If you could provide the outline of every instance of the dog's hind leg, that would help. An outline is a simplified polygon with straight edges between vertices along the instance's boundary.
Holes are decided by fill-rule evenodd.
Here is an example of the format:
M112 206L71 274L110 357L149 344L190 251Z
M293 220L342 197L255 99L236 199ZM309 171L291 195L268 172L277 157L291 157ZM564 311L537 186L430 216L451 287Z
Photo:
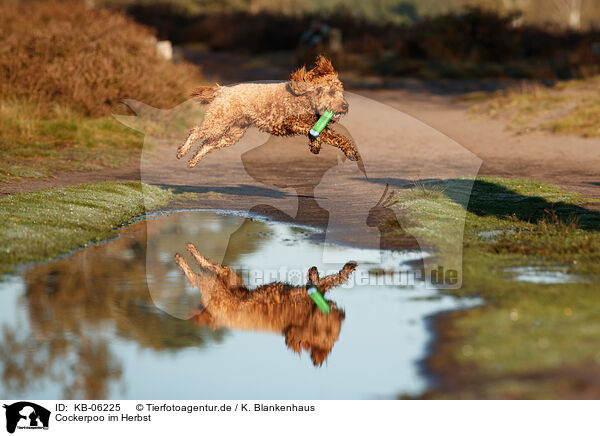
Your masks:
M211 260L202 255L192 243L188 243L187 246L188 251L200 266L205 270L222 278L226 278L228 286L233 288L237 287L244 286L243 281L239 275L234 270L227 266L212 262Z
M214 269L200 274L194 272L184 258L178 253L175 256L175 261L178 266L183 272L192 286L197 287L200 291L202 299L202 304L207 307L214 292L214 285L217 275Z
M217 273L219 268L222 268L222 266L214 263L207 258L202 255L197 249L193 243L187 243L187 247L188 251L200 266L205 269Z
M200 149L193 156L188 163L189 168L196 166L205 155L214 150L231 146L241 139L248 127L232 126L228 131L219 138L215 140L206 141Z
M199 141L204 141L209 142L213 138L218 138L226 133L230 126L231 120L225 116L219 108L215 109L210 109L206 112L204 120L201 125L195 126L190 130L186 139L177 150L177 158L179 159L188 153L193 145Z
M201 126L195 126L190 130L186 139L183 144L180 145L177 150L177 158L179 159L183 157L184 155L188 153L194 143L195 143L200 139L201 135Z
M198 274L193 271L189 265L181 255L178 252L175 256L175 261L178 266L183 272L192 286L197 285L197 280Z

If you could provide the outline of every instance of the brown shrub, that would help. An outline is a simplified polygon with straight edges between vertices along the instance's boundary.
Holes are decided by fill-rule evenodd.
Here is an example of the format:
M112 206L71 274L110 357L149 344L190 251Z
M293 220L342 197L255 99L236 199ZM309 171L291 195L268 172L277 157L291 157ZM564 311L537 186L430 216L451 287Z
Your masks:
M426 15L409 25L384 21L368 21L341 9L323 13L283 14L268 10L252 13L243 9L237 12L227 12L226 7L219 12L205 10L197 14L185 12L172 1L141 1L125 0L126 11L139 22L155 27L162 37L181 43L200 43L211 50L238 51L254 54L281 51L296 51L297 65L309 64L319 52L330 56L339 70L345 71L352 70L369 75L419 75L427 77L516 77L549 80L591 76L600 73L599 55L592 49L600 39L600 28L591 28L578 32L555 26L543 26L520 23L518 15L477 8L458 9L439 15ZM339 53L329 52L326 42L314 45L300 43L303 33L315 23L322 23L342 31L344 49ZM189 2L206 5L211 2ZM319 2L324 5L332 2Z
M17 98L45 104L55 103L67 106L92 116L104 115L114 110L120 98L134 98L159 107L171 106L188 97L192 89L199 80L199 69L188 64L176 64L158 57L152 31L124 16L104 9L91 9L78 2L34 2L20 3L8 0L0 0L0 95L4 98Z

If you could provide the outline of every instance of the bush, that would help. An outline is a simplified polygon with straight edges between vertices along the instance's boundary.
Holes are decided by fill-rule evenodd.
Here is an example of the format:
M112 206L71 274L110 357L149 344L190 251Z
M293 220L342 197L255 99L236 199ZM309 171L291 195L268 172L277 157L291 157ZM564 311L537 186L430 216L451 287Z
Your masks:
M187 64L176 64L163 59L157 54L153 32L149 29L120 14L104 9L92 9L79 2L34 2L18 3L8 0L0 0L0 92L3 98L14 98L44 104L57 104L75 109L86 115L97 116L111 113L122 98L133 98L155 106L164 107L171 106L187 98L199 79L199 72L197 68Z
M424 17L413 23L405 24L383 21L369 21L335 8L324 14L284 14L266 11L251 13L247 11L229 12L204 12L196 14L184 14L171 2L156 0L126 5L126 11L138 21L157 28L160 35L179 43L200 43L209 50L238 51L255 55L275 51L296 51L298 63L310 63L316 53L327 53L327 44L312 46L300 46L301 35L316 22L323 23L340 30L343 36L343 49L341 54L333 56L336 67L342 70L353 69L365 74L396 75L418 75L429 78L450 77L514 77L550 80L592 76L600 72L600 56L593 53L592 46L600 40L600 31L593 29L577 32L561 28L523 24L517 14L501 14L492 10L468 8L456 12Z
M423 20L412 28L410 34L405 43L407 57L451 61L472 62L495 61L506 61L512 58L521 57L523 53L520 36L510 23L515 17L511 15L502 16L490 11L478 9L467 9L464 13L458 14L449 13Z

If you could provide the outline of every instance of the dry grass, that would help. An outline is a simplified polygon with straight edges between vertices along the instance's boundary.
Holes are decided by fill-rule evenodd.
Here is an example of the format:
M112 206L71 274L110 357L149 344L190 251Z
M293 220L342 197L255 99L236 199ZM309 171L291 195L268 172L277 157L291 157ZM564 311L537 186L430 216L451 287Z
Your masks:
M566 133L580 135L586 137L595 137L600 136L600 100L597 96L600 90L600 75L586 80L576 80L559 83L551 87L544 87L536 85L527 85L518 90L497 92L490 95L483 96L479 95L464 98L472 101L484 99L484 101L472 107L472 112L506 120L507 129L519 132L535 130L549 131L555 133Z
M103 9L91 9L78 2L28 2L22 3L9 0L0 0L0 95L5 99L17 99L43 104L58 104L91 116L106 115L115 109L120 98L133 98L158 107L172 106L188 97L191 90L199 81L198 69L186 64L176 64L163 59L158 56L151 30L134 22L122 15Z
M582 99L581 103L576 106L567 116L542 124L542 127L549 129L556 133L569 133L580 134L585 137L595 137L600 136L600 98L596 97Z

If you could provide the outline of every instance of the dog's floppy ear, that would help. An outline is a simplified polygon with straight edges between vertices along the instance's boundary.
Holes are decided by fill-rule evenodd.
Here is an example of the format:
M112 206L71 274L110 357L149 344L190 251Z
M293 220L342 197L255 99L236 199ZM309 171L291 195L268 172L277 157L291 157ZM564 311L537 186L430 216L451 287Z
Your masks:
M316 87L312 84L307 82L302 82L294 81L292 80L288 85L288 90L293 94L297 96L303 95L306 94Z
M290 78L290 82L288 88L292 94L297 95L301 95L305 94L310 91L313 87L310 83L310 77L304 65L297 70L291 74Z

